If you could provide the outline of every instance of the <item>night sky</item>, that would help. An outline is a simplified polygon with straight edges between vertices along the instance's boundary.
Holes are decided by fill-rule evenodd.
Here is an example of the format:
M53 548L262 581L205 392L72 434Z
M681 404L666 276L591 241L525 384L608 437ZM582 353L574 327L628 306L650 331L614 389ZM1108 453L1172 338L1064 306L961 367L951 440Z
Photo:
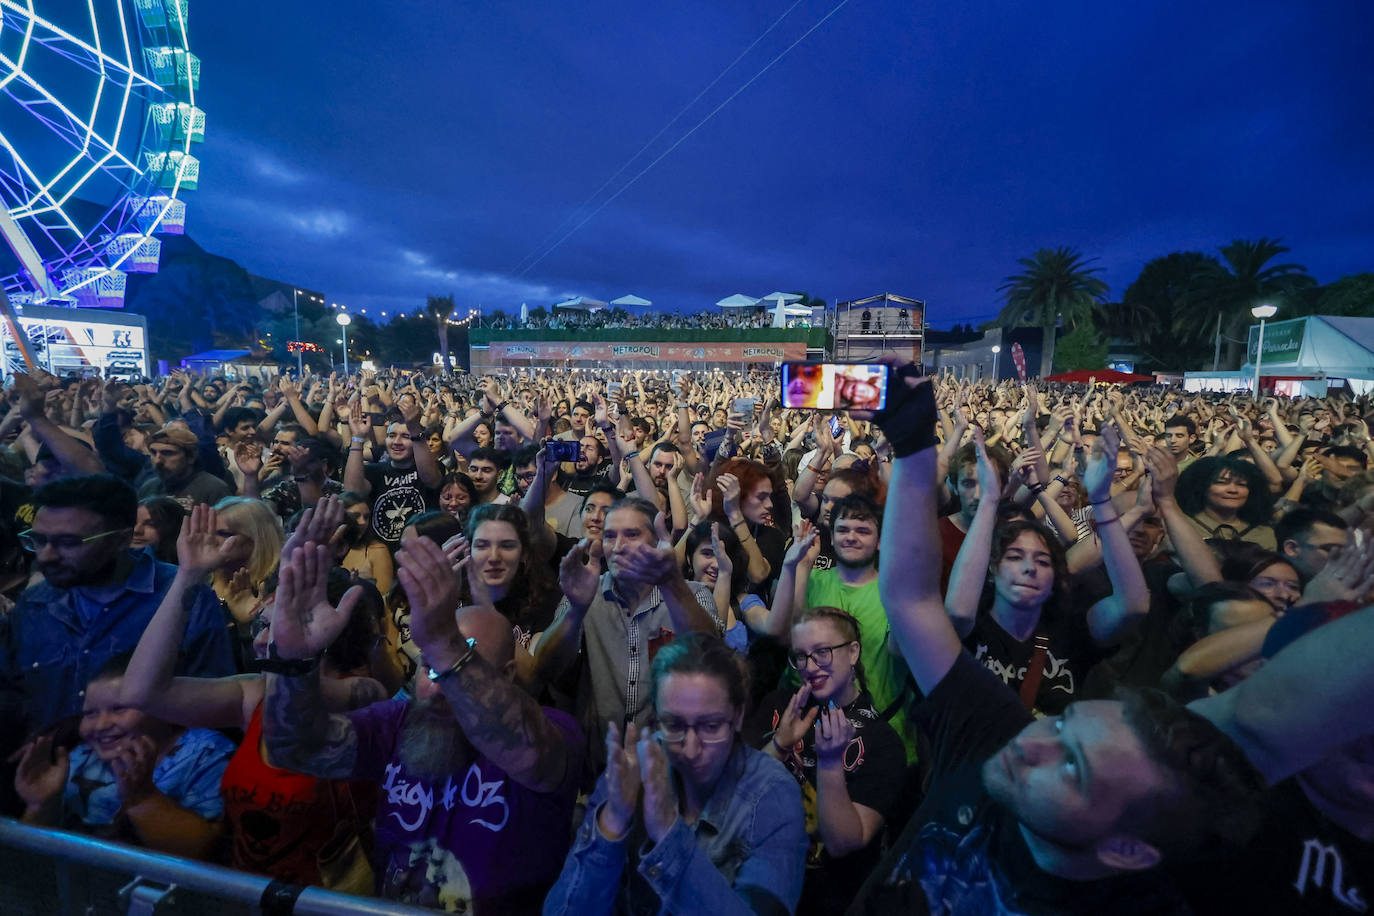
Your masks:
M1374 268L1374 72L1369 63L1374 4L1359 2L949 3L849 0L710 120L536 264L529 263L826 15L839 0L796 0L768 0L720 3L612 0L475 4L443 0L235 3L192 0L192 45L204 62L199 103L209 115L199 191L189 196L188 231L204 246L258 273L323 290L353 308L394 309L452 292L460 305L511 310L581 294L607 300L632 291L671 309L698 310L733 292L804 291L833 301L887 291L927 299L932 326L991 318L999 308L998 285L1037 247L1070 245L1096 260L1117 297L1149 258L1184 249L1212 251L1235 238L1282 237L1321 283ZM582 204L756 39L758 43L587 207Z

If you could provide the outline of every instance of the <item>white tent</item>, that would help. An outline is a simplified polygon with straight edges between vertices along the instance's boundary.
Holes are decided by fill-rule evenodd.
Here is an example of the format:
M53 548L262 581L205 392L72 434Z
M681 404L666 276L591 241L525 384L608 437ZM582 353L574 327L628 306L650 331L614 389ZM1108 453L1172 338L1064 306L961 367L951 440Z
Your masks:
M637 307L645 307L653 305L651 301L633 294L628 294L616 299L610 301L610 305L616 306Z
M579 296L574 298L555 304L554 308L559 308L577 310L592 312L602 310L609 307L608 303L588 297L583 296Z
M762 300L737 293L718 301L716 305L723 308L748 308L757 307Z
M1374 390L1374 319L1337 316L1309 316L1290 320L1265 322L1264 349L1259 369L1266 388L1273 386L1282 394L1324 396L1329 381L1346 380L1357 395ZM1250 328L1246 365L1237 373L1193 372L1185 373L1185 388L1210 387L1248 387L1253 384L1259 327L1257 323Z

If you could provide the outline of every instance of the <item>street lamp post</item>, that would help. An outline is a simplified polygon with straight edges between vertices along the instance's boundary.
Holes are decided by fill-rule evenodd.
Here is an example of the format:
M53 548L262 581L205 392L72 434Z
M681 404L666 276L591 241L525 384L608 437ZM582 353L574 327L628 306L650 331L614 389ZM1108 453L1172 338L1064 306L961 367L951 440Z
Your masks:
M994 357L993 370L993 382L995 386L999 381L999 375L1000 355L1001 349L1000 345L993 345L991 351Z
M303 352L299 349L300 337L300 330L298 304L297 297L299 290L293 287L293 309L295 320L295 336L298 346L297 352L298 358L298 380L303 374Z
M1254 385L1253 396L1258 400L1261 393L1261 371L1265 326L1266 320L1274 317L1277 311L1277 306L1270 304L1255 305L1251 310L1252 316L1260 320L1254 374Z
M341 312L336 317L336 322L340 325L342 334L343 359L345 377L349 375L349 369L347 351L347 328L351 321L349 314L345 312Z

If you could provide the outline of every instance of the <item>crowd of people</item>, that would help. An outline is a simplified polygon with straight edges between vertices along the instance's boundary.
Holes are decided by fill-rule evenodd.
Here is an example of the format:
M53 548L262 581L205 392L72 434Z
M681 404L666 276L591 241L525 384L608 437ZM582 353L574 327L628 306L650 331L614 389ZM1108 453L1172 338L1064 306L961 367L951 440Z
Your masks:
M519 329L752 329L772 327L773 313L759 309L736 309L713 313L696 312L688 314L677 314L658 312L629 312L605 309L594 311L560 310L550 315L531 316L522 322L518 317L485 318L482 326L500 330Z
M878 414L781 409L778 373L527 371L478 378L389 371L257 381L176 372L145 385L15 374L0 434L0 711L5 723L3 813L282 880L479 915L534 913L1364 913L1374 889L1374 481L1370 398L1255 398L1146 387L973 384L894 364L887 405Z

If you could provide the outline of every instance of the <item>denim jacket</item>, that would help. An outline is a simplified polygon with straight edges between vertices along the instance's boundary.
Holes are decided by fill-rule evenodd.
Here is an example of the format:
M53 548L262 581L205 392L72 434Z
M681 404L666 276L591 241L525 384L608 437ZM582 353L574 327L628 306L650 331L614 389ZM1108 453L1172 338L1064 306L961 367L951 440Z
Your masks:
M605 839L596 821L607 792L604 773L598 784L561 874L545 901L544 916L620 913L629 916L706 913L715 916L793 913L801 891L808 842L798 785L780 762L737 741L717 786L695 824L689 826L681 817L657 845L648 840L639 822L620 842ZM627 863L633 870L625 876Z
M0 619L0 703L7 715L22 714L29 732L42 729L59 719L82 711L85 684L114 657L135 647L177 573L174 566L158 562L148 551L140 551L119 595L114 596L88 625L83 619L74 590L59 589L44 581L23 592L10 614ZM200 678L235 674L226 620L213 590L201 585L187 594L191 604L176 673Z

